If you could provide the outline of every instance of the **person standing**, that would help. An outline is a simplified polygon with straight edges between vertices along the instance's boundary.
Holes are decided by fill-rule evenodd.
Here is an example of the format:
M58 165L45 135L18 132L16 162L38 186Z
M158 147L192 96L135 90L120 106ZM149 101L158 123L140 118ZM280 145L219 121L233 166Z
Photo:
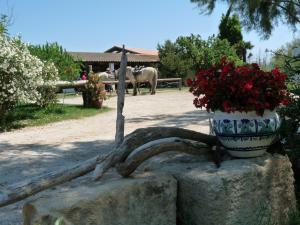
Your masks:
M82 73L81 78L81 80L87 80L87 75L85 69Z

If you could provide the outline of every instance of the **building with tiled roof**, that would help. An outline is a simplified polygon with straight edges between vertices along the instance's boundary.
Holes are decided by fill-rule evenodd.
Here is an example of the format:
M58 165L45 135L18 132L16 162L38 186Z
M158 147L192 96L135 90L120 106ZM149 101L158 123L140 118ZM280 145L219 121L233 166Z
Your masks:
M121 59L121 55L122 47L117 46L113 46L113 47L107 50L103 53L91 52L68 52L76 60L84 62L87 68L91 65L94 72L104 71L108 68L112 69L111 70L119 68ZM154 50L150 50L134 48L125 48L127 56L128 65L132 66L141 65L148 66L152 66L156 67L159 62L158 51Z
M121 58L121 53L102 53L82 52L69 52L69 54L73 56L76 60L81 60L85 62L112 62L117 63L115 62L120 62ZM145 63L148 62L159 62L159 57L156 55L152 55L132 54L127 54L128 63L129 62Z
M158 51L156 50L152 50L137 48L125 48L126 53L138 54L145 55L149 55L158 56ZM113 47L103 52L108 53L121 53L122 51L122 47L118 46L113 46Z

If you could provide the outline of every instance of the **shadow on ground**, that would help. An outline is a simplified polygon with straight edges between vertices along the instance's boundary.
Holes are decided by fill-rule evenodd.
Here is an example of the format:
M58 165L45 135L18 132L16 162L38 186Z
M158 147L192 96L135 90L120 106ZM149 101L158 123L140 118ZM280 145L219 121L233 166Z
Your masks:
M75 142L65 143L61 145L26 144L18 145L12 145L8 143L1 143L0 146L0 187L1 187L35 176L52 171L58 170L64 167L71 166L100 154L103 154L109 151L113 148L113 140L98 140L100 141Z
M27 144L13 145L4 142L0 143L0 165L1 163L0 172L0 187L9 184L34 176L51 171L59 169L63 167L70 166L79 162L109 151L113 148L113 140L96 140L98 141L76 142L71 142L52 145L36 144ZM184 127L190 124L197 125L204 125L208 124L208 115L206 111L196 110L176 115L163 114L151 116L151 115L127 119L125 123L141 123L147 121L156 121L152 126L171 126Z
M2 189L5 190L5 187L27 179L47 173L51 171L55 171L72 166L80 162L93 157L99 154L103 154L110 151L113 148L114 144L113 140L101 140L97 141L77 142L65 143L58 145L28 144L16 145L12 145L8 143L1 143L0 146L0 194ZM24 203L43 195L44 191L23 200L7 206L0 208L0 225L22 225L22 208ZM78 178L73 182L75 183L81 178ZM49 189L56 189L54 187Z
M197 124L201 125L208 124L208 120L209 116L207 112L205 111L199 110L196 110L188 112L181 114L175 115L175 116L171 114L149 115L138 117L127 119L126 118L126 123L141 123L147 121L158 121L157 124L153 125L154 126L175 126L184 128L186 126L190 124L197 125Z
M26 144L14 145L4 142L0 143L0 175L0 187L20 181L30 177L39 175L51 171L60 169L63 167L68 167L97 155L105 153L113 149L114 140L98 140L96 141L92 141L70 142L50 145L42 144ZM155 123L150 126L175 126L183 128L191 124L194 125L207 125L209 116L206 111L199 110L196 110L176 115L162 114L153 116L151 115L127 119L125 123L141 123L147 121L155 121Z

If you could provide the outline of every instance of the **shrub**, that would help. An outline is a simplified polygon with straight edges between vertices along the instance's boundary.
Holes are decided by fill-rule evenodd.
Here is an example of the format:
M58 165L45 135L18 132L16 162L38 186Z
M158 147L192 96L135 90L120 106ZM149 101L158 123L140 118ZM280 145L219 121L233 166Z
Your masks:
M44 63L36 57L31 55L26 45L22 43L20 39L16 38L10 38L0 34L0 109L0 123L5 123L5 117L8 111L14 108L17 102L30 103L36 103L41 104L43 101L41 92L38 91L38 87L42 85L49 80L55 79L57 75L57 72L54 66L49 64L44 65Z
M92 107L101 108L103 100L106 100L106 95L105 86L102 82L101 78L93 73L94 72L91 72L88 77L88 80L86 84L85 85L85 89L83 92L83 96L84 106L87 107Z
M46 107L53 104L57 103L56 87L53 83L58 80L58 72L56 68L52 62L45 62L43 67L42 74L43 81L44 85L40 87L38 87L38 92L39 92L41 96L37 100L37 104L42 107Z

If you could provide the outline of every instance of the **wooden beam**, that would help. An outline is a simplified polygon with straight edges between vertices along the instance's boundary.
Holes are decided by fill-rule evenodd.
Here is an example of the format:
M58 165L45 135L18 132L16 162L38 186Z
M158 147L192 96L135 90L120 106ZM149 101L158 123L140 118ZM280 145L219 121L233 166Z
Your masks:
M116 147L120 146L124 139L124 128L125 118L123 114L123 109L125 101L125 82L127 63L127 56L125 50L125 46L123 45L122 55L121 60L120 73L118 77L119 77L118 93L117 106L117 115L116 126L115 143Z
M54 85L59 88L71 88L80 87L84 87L87 82L86 80L82 81L75 81L71 82L67 81L60 81L53 83L49 84L50 86ZM176 82L182 81L182 78L165 78L163 79L158 79L157 83L158 82ZM120 82L118 81L101 81L105 84L117 84ZM125 83L131 83L130 80L125 80ZM46 84L42 86L47 86L47 84Z

